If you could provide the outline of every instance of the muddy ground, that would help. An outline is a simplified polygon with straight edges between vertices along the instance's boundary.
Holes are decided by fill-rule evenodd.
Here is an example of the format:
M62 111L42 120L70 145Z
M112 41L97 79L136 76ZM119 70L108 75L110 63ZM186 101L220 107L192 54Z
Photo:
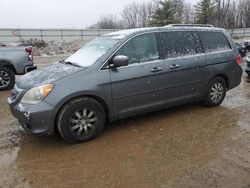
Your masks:
M116 187L144 187L159 187L163 188L174 187L207 187L250 188L250 84L244 75L241 85L228 93L224 102L220 107L212 108L207 108L197 104L190 104L164 110L116 122L106 127L102 135L95 140L87 143L75 145L68 145L59 137L42 137L38 138L23 131L18 125L17 120L12 117L9 111L6 99L10 95L8 91L0 93L0 187L105 187L109 188ZM40 68L45 63L53 62L64 57L47 58L35 59Z

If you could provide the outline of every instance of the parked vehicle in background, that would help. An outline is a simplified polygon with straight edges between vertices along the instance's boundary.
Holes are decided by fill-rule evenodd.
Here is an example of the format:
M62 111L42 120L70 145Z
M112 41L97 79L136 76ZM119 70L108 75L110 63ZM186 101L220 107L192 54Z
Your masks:
M36 69L36 67L33 62L32 48L31 46L27 47L8 47L0 46L0 90L12 89L15 83L15 75L22 75L32 70Z
M240 53L242 58L246 56L247 52L246 47L245 46L241 44L236 42L237 43L235 43L238 49L239 53Z
M84 46L74 54L65 60L40 70L33 71L27 74L17 83L8 100L12 114L21 122L24 129L35 134L53 134L56 129L66 141L72 143L89 141L100 134L106 122L124 118L138 114L195 101L203 101L206 105L211 107L220 105L224 99L227 91L239 85L241 81L242 69L240 65L241 57L235 44L225 30L208 26L188 25L171 25L166 27L125 30L108 34L96 39Z
M248 75L249 77L250 75L250 56L249 54L246 58L246 66L245 71Z
M250 48L250 39L249 41L245 41L244 44L244 45L249 52Z

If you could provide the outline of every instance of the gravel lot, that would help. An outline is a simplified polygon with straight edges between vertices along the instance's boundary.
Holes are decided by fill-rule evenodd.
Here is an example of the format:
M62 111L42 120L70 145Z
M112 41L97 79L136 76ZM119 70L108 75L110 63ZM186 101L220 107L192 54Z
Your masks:
M250 188L250 85L250 81L244 74L241 85L228 93L224 102L220 107L212 108L207 108L197 104L190 104L164 110L116 122L107 126L100 137L90 142L76 145L68 145L59 137L35 137L25 132L18 126L18 122L10 114L6 100L10 91L0 92L0 187L91 187L95 188L102 187L131 187L155 187L165 188L172 187L207 187ZM57 56L53 58L49 57L37 58L35 60L39 67L66 57Z

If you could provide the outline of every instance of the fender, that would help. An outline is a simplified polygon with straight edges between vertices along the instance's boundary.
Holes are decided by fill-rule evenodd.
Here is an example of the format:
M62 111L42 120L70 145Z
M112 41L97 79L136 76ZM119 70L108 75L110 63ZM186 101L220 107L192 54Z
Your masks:
M113 103L109 104L105 101L101 95L95 92L87 91L82 91L74 93L73 93L70 95L66 96L62 99L60 101L55 107L55 110L52 116L53 116L53 119L56 120L56 118L60 110L65 104L71 100L76 99L74 98L84 97L88 97L92 98L96 100L102 105L103 105L104 109L106 112L106 113L108 120L112 120L113 118L113 108L112 104ZM50 103L45 99L46 103Z

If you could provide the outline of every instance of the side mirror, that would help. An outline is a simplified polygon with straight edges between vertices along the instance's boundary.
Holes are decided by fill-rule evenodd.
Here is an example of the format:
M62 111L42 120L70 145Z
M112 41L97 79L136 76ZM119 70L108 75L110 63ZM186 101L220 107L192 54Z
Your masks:
M119 55L117 57L116 55L113 59L113 65L114 67L118 67L127 66L129 63L129 58L127 56Z

